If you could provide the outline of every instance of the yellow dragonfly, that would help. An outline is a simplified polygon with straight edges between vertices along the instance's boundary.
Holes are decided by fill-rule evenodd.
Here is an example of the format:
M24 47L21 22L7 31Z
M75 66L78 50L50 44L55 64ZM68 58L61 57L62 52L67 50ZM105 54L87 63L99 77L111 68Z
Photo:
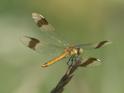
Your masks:
M81 56L83 53L85 49L97 49L103 47L103 46L108 44L111 42L107 40L106 40L96 43L92 43L82 44L72 45L70 44L66 41L58 39L58 37L60 36L56 35L54 27L50 24L49 23L46 18L42 15L38 13L32 13L32 17L37 26L42 30L37 33L41 36L34 38L36 37L28 36L24 36L24 38L22 40L23 43L28 47L33 50L38 52L43 55L45 54L45 50L47 52L49 51L50 53L52 49L56 51L52 51L52 54L56 54L57 50L56 52L57 48L59 51L61 50L60 54L52 59L41 65L43 67L48 67L48 66L60 61L61 60L65 58L68 58L67 64L71 65L77 61L77 60L81 60ZM100 60L96 58L95 62Z

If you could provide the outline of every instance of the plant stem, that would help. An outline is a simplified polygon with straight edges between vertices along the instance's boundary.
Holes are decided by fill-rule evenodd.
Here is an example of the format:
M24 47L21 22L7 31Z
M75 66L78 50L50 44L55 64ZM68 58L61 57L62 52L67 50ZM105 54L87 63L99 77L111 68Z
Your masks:
M75 64L68 66L68 68L65 74L64 73L64 77L63 75L62 77L56 86L50 93L62 93L64 91L64 87L69 83L74 75L73 74L77 69L79 67L85 67L90 64L94 62L94 61L98 61L97 60L96 58L92 58L92 57L88 59L84 62L81 62L81 60L79 60L76 62L75 63Z

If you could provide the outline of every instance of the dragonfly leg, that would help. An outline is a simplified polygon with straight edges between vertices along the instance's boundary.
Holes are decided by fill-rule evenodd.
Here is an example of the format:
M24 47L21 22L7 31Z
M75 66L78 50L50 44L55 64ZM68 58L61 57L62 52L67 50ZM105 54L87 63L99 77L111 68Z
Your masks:
M73 55L72 55L67 62L67 66L68 65L72 66L76 61L77 60L77 56Z
M71 56L67 62L67 65L70 65L70 61L72 61L73 56Z

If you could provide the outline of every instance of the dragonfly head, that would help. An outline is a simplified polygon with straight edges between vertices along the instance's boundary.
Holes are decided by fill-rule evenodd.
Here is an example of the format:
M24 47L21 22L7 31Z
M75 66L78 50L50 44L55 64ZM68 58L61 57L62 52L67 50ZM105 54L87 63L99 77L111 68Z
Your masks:
M71 55L80 55L83 51L83 49L81 48L71 47L69 47L65 49L65 52L68 52L70 56Z

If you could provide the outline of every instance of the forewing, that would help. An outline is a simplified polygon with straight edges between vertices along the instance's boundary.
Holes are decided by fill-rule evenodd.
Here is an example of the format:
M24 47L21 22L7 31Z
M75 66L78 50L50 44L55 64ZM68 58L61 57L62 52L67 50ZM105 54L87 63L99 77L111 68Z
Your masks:
M38 13L32 13L32 17L34 20L37 26L43 31L54 31L55 30L53 26L50 24L49 23L44 16Z
M55 51L54 52L57 50L60 51L61 49L61 52L64 48L65 47L60 47L56 45L52 44L42 40L42 39L28 36L25 36L21 38L22 43L28 47L29 48L41 54L43 54L43 51L47 53L47 51L51 52Z
M93 43L81 44L76 45L75 47L77 47L85 49L98 49L107 45L111 43L111 41L105 40L97 43Z
M45 39L46 38L49 38L51 40L49 41L54 40L50 43L54 43L52 44L56 43L56 45L63 46L68 46L69 45L67 41L60 39L60 35L59 37L55 32L55 29L47 20L44 16L38 13L32 13L32 17L37 26L40 28L41 32L41 33L46 35ZM44 35L40 35L42 36Z

